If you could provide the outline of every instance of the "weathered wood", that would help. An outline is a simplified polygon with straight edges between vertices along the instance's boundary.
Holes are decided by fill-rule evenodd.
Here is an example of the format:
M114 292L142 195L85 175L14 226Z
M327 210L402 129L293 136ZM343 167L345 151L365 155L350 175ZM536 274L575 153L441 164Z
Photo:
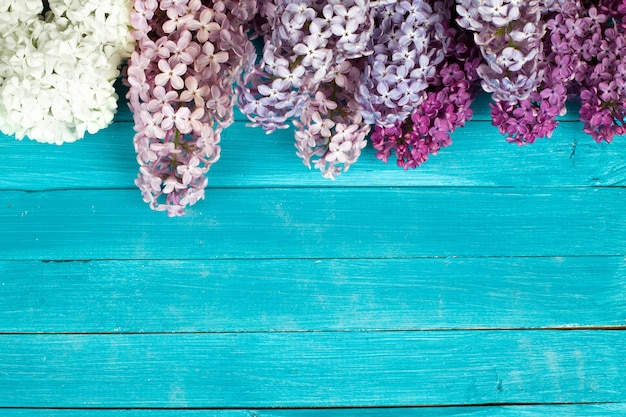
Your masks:
M376 259L316 260L128 261L60 262L0 261L0 332L166 332L319 331L540 328L626 325L626 260L622 257L539 258Z
M403 258L424 257L625 255L626 248L626 212L620 202L626 198L626 188L508 189L452 188L273 189L215 189L183 218L171 219L162 213L150 212L135 190L70 191L48 192L0 192L1 260L179 259L262 258Z
M101 407L124 408L147 407L225 407L238 408L261 407L300 407L429 405L516 403L620 402L626 397L626 331L438 331L416 332L336 332L116 335L1 335L0 341L0 405L7 407Z

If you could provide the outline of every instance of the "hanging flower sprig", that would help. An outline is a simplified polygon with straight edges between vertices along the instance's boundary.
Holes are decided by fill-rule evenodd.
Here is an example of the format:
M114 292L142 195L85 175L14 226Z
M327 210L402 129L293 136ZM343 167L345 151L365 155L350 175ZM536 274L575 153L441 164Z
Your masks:
M172 216L184 214L184 208L202 199L208 182L206 174L210 167L220 157L220 139L222 130L233 122L233 83L241 70L245 58L252 54L253 47L246 34L247 20L255 16L256 1L216 1L206 5L199 0L135 0L132 16L133 35L137 41L137 49L131 56L127 73L129 105L133 113L136 133L134 143L140 168L136 182L145 200L153 209L166 211Z
M431 154L435 154L442 148L451 144L451 133L463 126L472 116L471 104L477 89L476 83L478 79L477 70L480 60L478 49L473 42L470 34L456 26L452 20L451 6L454 0L436 3L434 12L442 16L441 29L442 33L438 36L447 52L445 58L439 62L428 78L428 83L421 99L413 108L411 116L403 121L397 121L391 126L376 126L371 137L373 147L378 150L376 157L386 162L394 152L397 165L405 169L413 169L425 162Z
M40 0L24 0L17 2L4 1L0 6L0 102L0 130L7 135L14 135L19 139L26 137L42 142L61 144L82 138L86 132L94 133L110 124L117 109L117 96L113 84L119 74L119 67L123 59L129 56L135 45L129 32L130 0L94 0L86 3L78 0L50 0L46 2L48 8L44 11L44 3Z

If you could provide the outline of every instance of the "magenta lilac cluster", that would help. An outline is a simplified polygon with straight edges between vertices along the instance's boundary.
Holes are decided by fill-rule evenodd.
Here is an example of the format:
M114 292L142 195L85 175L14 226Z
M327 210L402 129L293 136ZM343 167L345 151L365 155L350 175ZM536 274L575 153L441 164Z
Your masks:
M509 141L520 144L533 143L537 138L550 137L557 125L557 117L566 113L565 103L569 97L575 97L581 104L580 119L584 124L584 130L598 142L612 140L614 136L626 133L624 128L626 93L624 78L626 41L624 26L625 0L587 1L583 0L515 1L490 0L486 2L475 0L457 0L461 26L476 32L475 38L485 62L478 69L484 91L493 92L492 122Z
M438 30L442 32L438 36L446 52L445 59L439 60L426 79L427 83L421 96L421 100L410 109L410 118L397 120L392 126L377 124L371 136L372 145L379 152L375 155L386 163L393 152L398 166L407 169L415 168L427 160L430 154L436 154L441 148L451 144L450 134L472 117L472 111L470 107L474 97L475 85L478 78L477 69L480 63L479 53L469 34L455 26L451 20L449 8L443 8L437 12L444 17Z
M326 178L334 178L357 161L369 139L383 162L394 158L398 166L408 169L417 167L452 141L451 134L472 117L471 103L479 90L492 94L491 121L511 143L526 144L551 135L565 111L567 99L579 100L584 131L600 142L625 134L626 98L626 0L264 0L135 0L131 23L137 44L127 72L128 94L137 132L134 141L140 166L137 183L150 207L176 215L205 195L207 169L219 158L221 133L233 120L233 105L249 118L251 124L271 133L277 129L293 128L296 152L306 166L318 168Z

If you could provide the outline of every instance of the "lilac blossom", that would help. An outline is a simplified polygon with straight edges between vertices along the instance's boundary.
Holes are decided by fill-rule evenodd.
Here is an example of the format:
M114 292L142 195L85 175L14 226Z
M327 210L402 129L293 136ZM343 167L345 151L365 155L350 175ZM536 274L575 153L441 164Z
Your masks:
M474 39L481 51L484 61L477 70L482 82L483 91L493 93L493 99L497 101L512 102L527 99L543 80L544 70L541 64L543 60L543 39L545 27L541 14L548 9L541 1L533 0L522 2L518 0L456 0L457 21L460 26L475 33Z
M443 2L439 1L430 2L421 0L395 2L377 9L374 19L375 27L370 43L373 53L366 57L356 98L360 106L364 120L368 123L388 127L403 122L426 96L426 91L436 74L436 68L444 60L447 47L442 23L445 15L441 9L445 7Z
M358 105L354 98L354 84L350 84L347 89L339 86L334 82L321 87L303 110L299 118L294 120L297 154L310 169L312 164L322 172L323 176L328 178L333 179L343 171L347 171L352 164L356 162L367 143L366 137L370 131L371 126L362 119Z
M354 99L354 86L361 74L350 62L371 53L370 41L374 28L374 11L386 3L366 0L353 0L347 1L331 0L323 2L282 0L264 2L260 8L256 31L262 44L262 55L258 61L250 58L238 82L238 107L250 120L252 126L259 126L268 132L289 127L292 121L296 129L296 141L297 153L310 168L312 159L315 166L326 176L332 178L355 162L365 142L365 136L369 129L358 114L358 108ZM333 121L333 128L319 128L321 119ZM340 111L336 109L340 106L347 106Z
M541 64L545 75L542 81L526 99L508 102L500 101L492 105L492 120L502 134L506 135L508 141L520 144L533 143L538 137L550 137L557 124L556 117L565 113L565 104L568 97L575 96L580 100L581 106L579 116L584 125L583 130L599 142L604 141L611 142L614 136L626 133L624 126L626 94L624 76L626 68L626 60L620 52L626 48L626 39L624 35L624 7L620 8L624 3L620 1L601 1L599 7L590 7L577 0L555 0L550 8L546 8L543 19L546 23L547 34L543 38L545 55Z
M448 26L450 19L443 21L448 51L446 58L437 66L436 71L425 93L425 97L411 113L411 117L401 122L397 121L391 126L376 126L371 137L373 147L378 150L376 157L386 162L394 152L397 165L405 170L415 168L425 162L431 154L436 154L441 148L451 144L451 132L465 124L472 116L471 104L473 100L475 85L478 79L477 70L480 61L479 54L468 33L452 26Z
M137 41L136 51L132 54L127 71L126 82L130 87L127 97L134 116L136 134L134 143L140 168L136 183L150 207L156 210L167 211L170 216L182 215L186 206L194 204L203 197L208 182L206 175L210 167L220 157L220 138L222 130L232 123L234 98L233 84L243 65L245 57L252 53L253 48L246 34L247 20L256 14L256 1L214 1L206 5L197 0L135 0L131 21L133 25L133 36Z

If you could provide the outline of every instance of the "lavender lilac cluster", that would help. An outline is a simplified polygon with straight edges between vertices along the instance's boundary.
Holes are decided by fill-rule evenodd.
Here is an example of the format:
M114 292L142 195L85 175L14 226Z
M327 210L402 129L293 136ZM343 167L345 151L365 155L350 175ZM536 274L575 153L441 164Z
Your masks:
M372 53L372 34L374 30L373 13L382 3L366 0L293 1L287 0L263 1L257 21L257 33L263 42L261 60L251 59L239 82L238 106L249 117L253 126L260 126L268 132L289 127L288 121L292 120L296 130L295 134L297 153L309 168L312 164L327 177L334 178L358 159L370 129L369 123L364 120L355 97L362 70L356 65L359 58Z
M245 31L246 23L256 15L256 1L216 1L206 5L199 0L135 0L131 20L137 47L130 59L126 80L130 87L127 97L134 116L136 134L134 144L140 169L136 184L142 192L144 199L153 209L167 211L170 216L183 214L185 207L203 198L207 181L206 174L210 167L220 156L220 134L233 120L234 93L232 85L242 68L246 56L250 55L252 46Z

